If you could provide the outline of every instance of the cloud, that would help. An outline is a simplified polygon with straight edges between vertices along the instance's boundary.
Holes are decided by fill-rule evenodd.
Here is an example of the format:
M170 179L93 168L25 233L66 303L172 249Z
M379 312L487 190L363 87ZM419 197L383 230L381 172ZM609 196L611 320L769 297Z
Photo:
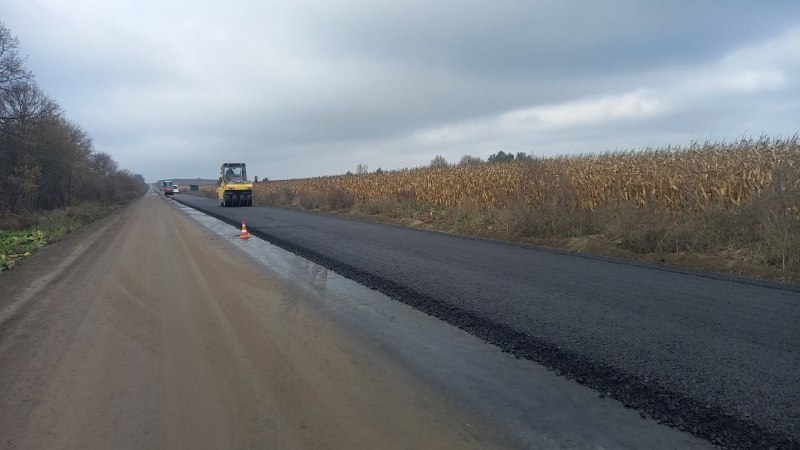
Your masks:
M569 127L623 120L635 120L657 114L660 108L660 100L644 91L640 90L619 95L580 100L511 111L487 120L462 123L416 133L415 137L423 144L430 145L462 143L475 140L486 141L492 138L538 132L550 128Z
M800 75L800 25L790 29L778 37L740 48L730 52L715 63L690 70L683 76L683 88L687 95L719 94L723 95L738 94L755 94L766 91L776 91L797 86Z
M635 119L652 115L658 112L660 103L658 99L641 90L617 96L571 102L516 111L503 115L502 120L508 124L507 128L513 128L513 125L523 125L531 121L540 124L544 127L561 127L603 122L612 120L627 119Z
M609 142L606 136L609 130L625 128L635 130L643 127L651 131L649 124L662 123L667 130L676 117L695 124L696 111L715 116L699 121L712 124L729 109L751 110L744 114L727 113L734 123L747 122L761 125L754 132L795 133L790 121L798 117L798 82L800 75L800 27L795 27L777 38L735 50L708 64L655 74L651 80L641 79L642 87L635 90L598 97L578 98L562 102L507 111L494 116L417 131L413 136L419 145L447 148L477 142L496 148L511 143L513 150L529 151L532 143L543 141L541 136L567 129L584 141L602 143L593 149L600 152L611 146L617 148L626 146L624 139L631 138L629 133ZM777 122L780 128L773 128L759 117L761 113L783 103L773 98L758 96L765 93L788 93L784 101L794 105L781 107L790 117ZM740 129L730 128L722 137L754 130L746 124ZM719 125L708 126L708 135L719 131ZM695 136L695 126L683 126L690 131L684 135ZM522 147L517 147L519 141L528 143ZM572 151L588 151L585 147ZM556 144L555 149L563 150L562 146ZM757 119L742 119L743 115Z
M4 23L19 36L30 65L44 89L61 103L70 118L85 126L99 149L110 153L124 166L149 178L211 176L222 158L234 157L255 166L248 172L279 178L344 172L359 163L385 167L424 164L439 152L454 160L467 151L484 157L500 149L552 153L683 142L694 137L738 135L748 130L793 133L800 114L797 110L800 6L794 1L777 1L766 7L747 1L729 1L724 6L702 3L654 3L625 0L580 4L547 0L524 2L501 0L492 4L475 0L372 2L345 0L280 2L197 0L191 1L7 0L0 8Z

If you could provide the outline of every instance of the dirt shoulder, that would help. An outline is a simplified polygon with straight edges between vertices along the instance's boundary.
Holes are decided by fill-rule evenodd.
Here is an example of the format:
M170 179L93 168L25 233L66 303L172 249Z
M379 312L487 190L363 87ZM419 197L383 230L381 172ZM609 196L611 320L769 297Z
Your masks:
M16 270L0 278L0 307L4 312L0 320L0 427L3 431L2 446L13 448L308 448L451 448L492 446L477 436L474 421L454 411L447 401L434 393L384 354L331 323L252 264L247 257L176 210L164 198L148 196L98 222L81 229L23 262Z

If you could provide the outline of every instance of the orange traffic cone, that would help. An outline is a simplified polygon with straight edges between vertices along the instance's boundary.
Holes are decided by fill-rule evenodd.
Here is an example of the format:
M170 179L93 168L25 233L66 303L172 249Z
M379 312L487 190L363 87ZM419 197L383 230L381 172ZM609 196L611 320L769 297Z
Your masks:
M246 227L245 221L243 220L242 224L241 233L239 237L241 239L247 239L251 236L250 235Z

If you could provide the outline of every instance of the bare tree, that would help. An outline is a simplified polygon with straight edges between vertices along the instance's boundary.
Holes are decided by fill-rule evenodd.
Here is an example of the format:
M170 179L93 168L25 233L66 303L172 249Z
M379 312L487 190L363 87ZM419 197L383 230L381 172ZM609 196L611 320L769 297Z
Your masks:
M5 91L9 89L19 82L29 81L32 77L31 73L24 68L24 62L18 53L19 41L1 21L0 24L0 91Z
M28 208L31 204L37 192L41 175L41 170L39 166L33 165L22 165L16 167L13 173L7 176L8 186L5 193L5 201L12 210L18 210Z
M62 207L71 204L82 187L89 179L96 176L90 169L92 153L92 146L91 141L83 129L61 116L55 116L36 124L35 133L32 138L36 149L36 160L41 166L44 174L37 194L39 207L47 208Z
M30 126L33 121L60 114L60 110L58 104L42 92L37 85L31 82L19 82L8 88L0 91L0 132L11 134L18 134L26 132L26 128Z
M368 165L364 164L359 164L357 165L356 174L365 174L369 173L369 170Z
M81 127L65 118L59 106L36 85L31 74L24 67L23 60L18 53L18 40L0 22L0 212L28 209L47 209L61 207L84 201L101 201L124 202L144 193L144 179L119 168L109 153L95 153L90 137Z
M98 152L100 153L95 153L90 156L90 169L95 172L99 176L104 177L113 175L117 172L118 168L117 164L110 155L104 152Z
M463 155L459 163L460 166L468 166L479 165L483 163L483 161L481 158L472 156L470 155Z
M430 166L432 168L443 168L448 167L448 164L445 158L441 155L437 155L432 161L431 159Z

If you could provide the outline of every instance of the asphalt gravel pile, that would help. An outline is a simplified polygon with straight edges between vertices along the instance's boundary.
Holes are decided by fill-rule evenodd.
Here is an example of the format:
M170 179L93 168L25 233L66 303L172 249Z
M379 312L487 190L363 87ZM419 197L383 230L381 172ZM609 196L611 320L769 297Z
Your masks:
M281 208L220 208L215 200L184 196L175 199L238 227L245 218L252 234L447 322L485 340L518 357L534 360L563 376L598 390L598 395L614 398L648 418L686 431L727 448L800 448L800 287L699 272L693 272L513 244L469 238Z

